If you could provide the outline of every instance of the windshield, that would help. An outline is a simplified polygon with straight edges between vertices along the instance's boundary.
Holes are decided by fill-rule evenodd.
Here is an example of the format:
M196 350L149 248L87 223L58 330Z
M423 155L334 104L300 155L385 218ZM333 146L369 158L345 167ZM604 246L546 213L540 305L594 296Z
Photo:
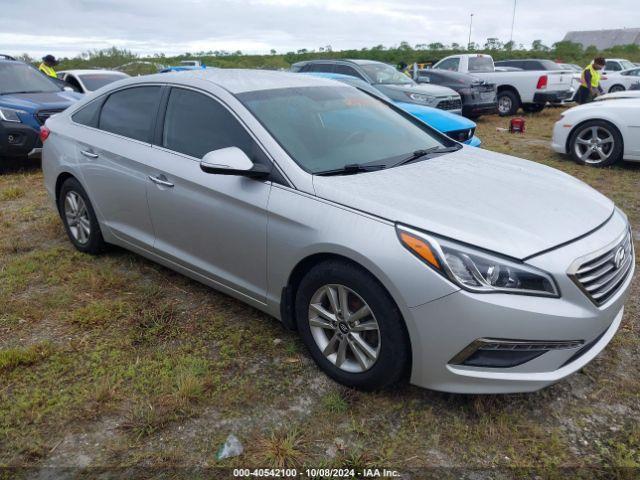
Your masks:
M623 70L626 70L635 68L635 64L632 63L632 62L625 60L620 60L619 62Z
M374 84L413 84L414 82L409 77L398 71L392 66L380 63L369 63L367 64L361 64L360 66L370 78Z
M93 91L113 82L129 77L125 74L115 73L111 73L109 74L84 74L79 76L82 82L85 86L86 90Z
M468 62L468 71L477 73L484 72L494 72L494 66L492 58L487 56L477 56L475 57L469 57Z
M58 92L62 90L42 74L33 68L23 63L4 62L0 64L0 94L17 93L43 93Z
M390 165L419 149L444 146L429 130L426 126L422 128L400 114L384 103L354 88L344 86L328 87L286 88L248 92L236 95L298 164L309 173L319 173L343 168L347 165L360 164L379 164Z

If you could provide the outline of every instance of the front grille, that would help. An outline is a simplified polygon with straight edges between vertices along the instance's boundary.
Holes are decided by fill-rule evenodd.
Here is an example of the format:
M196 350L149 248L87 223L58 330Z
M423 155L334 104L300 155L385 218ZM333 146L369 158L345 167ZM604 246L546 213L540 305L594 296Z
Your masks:
M452 139L462 143L467 141L473 137L475 133L475 128L471 128L469 129L459 130L447 132L447 136L448 136Z
M454 110L461 109L462 107L462 103L460 99L448 99L450 100L445 100L441 101L437 104L437 108L439 109L446 110Z
M602 305L615 294L625 281L632 270L635 259L631 232L627 231L623 238L612 246L576 261L569 271L569 275L582 291L597 305Z
M36 118L41 125L44 125L45 121L50 117L54 115L63 111L65 109L58 109L54 110L42 110L38 112L35 114Z

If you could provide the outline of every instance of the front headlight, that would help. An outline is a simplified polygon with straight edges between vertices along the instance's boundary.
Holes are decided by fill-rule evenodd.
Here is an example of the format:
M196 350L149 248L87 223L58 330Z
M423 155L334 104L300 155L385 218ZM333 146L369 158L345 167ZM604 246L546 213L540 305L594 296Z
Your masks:
M416 102L421 103L428 104L432 103L435 99L435 97L429 95L418 93L413 93L407 92L408 97L415 101Z
M397 225L396 230L400 241L408 250L433 269L464 289L478 293L509 293L555 297L559 297L559 292L553 279L550 275L536 268L474 248L448 240L434 237L404 226Z
M22 111L4 107L0 107L0 120L10 122L21 123L21 120L18 115L19 113L23 114L27 113Z

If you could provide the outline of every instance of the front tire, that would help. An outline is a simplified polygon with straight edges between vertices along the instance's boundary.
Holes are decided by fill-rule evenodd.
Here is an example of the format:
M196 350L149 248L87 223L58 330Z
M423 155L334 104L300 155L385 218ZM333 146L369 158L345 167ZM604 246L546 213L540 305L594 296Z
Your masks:
M297 291L295 305L296 319L298 330L313 359L324 372L339 383L364 390L378 390L399 382L408 370L410 362L410 343L400 311L382 285L373 277L361 268L345 262L331 260L317 265L304 276Z
M573 159L579 164L597 167L606 167L614 164L622 159L623 153L623 141L622 136L616 127L606 121L598 120L586 122L575 129L570 138L569 143L569 150Z
M626 90L624 86L622 85L614 85L609 89L609 93L613 93L625 91Z
M97 254L103 251L106 247L95 212L86 192L82 186L75 178L71 177L66 180L61 187L58 199L58 209L69 239L76 249L84 253Z
M498 106L498 112L500 116L511 116L515 115L518 111L520 107L520 100L517 94L510 90L504 90L499 92L497 96Z

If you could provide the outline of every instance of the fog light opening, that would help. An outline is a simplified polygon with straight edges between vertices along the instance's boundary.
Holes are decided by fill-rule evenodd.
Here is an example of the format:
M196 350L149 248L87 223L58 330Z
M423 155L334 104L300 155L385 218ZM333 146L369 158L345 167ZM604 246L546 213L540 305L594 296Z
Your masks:
M537 341L490 339L483 338L474 341L454 357L449 363L457 365L490 368L509 368L521 365L535 359L549 351L558 350L575 349L581 347L585 342L581 340L559 341Z

